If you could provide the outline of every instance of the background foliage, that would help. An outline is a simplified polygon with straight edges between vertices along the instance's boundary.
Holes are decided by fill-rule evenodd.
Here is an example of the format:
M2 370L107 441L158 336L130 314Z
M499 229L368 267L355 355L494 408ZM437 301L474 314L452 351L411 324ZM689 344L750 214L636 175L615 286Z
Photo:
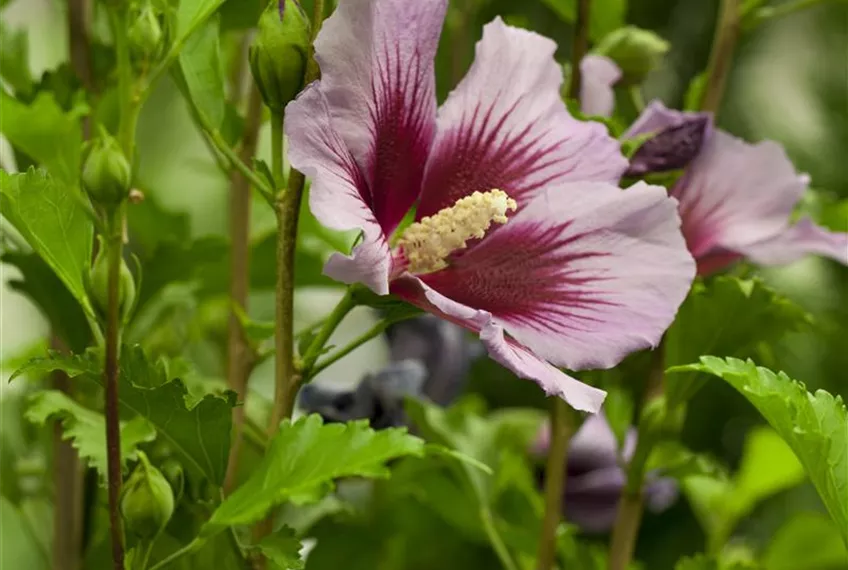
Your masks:
M224 386L228 256L227 233L228 177L219 169L180 92L185 89L227 140L235 137L242 119L222 96L227 77L207 74L219 64L183 57L179 73L161 80L143 110L138 131L138 185L148 198L130 211L130 248L143 272L137 312L124 341L143 346L150 359L128 349L122 404L134 411L177 399L186 403L184 415L127 422L123 427L126 458L150 442L154 428L164 434L147 454L180 458L197 511L209 515L212 498L204 480L223 480L227 453L214 434L227 433L231 399L210 393ZM295 534L318 539L305 568L375 568L378 556L383 568L489 568L498 563L488 541L494 527L514 552L533 552L534 530L542 505L525 447L539 418L517 406L544 407L539 390L484 360L476 362L469 383L470 397L449 410L411 409L426 438L492 467L495 476L441 453L425 452L420 439L403 440L382 456L379 438L362 452L372 460L358 465L355 455L332 475L382 474L386 460L399 457L391 479L370 490L346 480L329 496L329 480L306 481L297 490L279 486L274 504L301 496L284 514L292 535L258 546L282 565L297 565ZM722 568L756 558L765 570L835 570L848 567L839 533L826 512L847 526L845 509L833 511L848 487L848 465L842 482L805 477L798 464L847 461L839 447L824 448L798 418L814 416L819 423L809 430L820 434L832 419L832 400L817 396L809 410L784 418L768 404L773 394L737 388L758 371L742 361L705 361L676 375L699 383L683 429L685 445L729 467L729 478L689 478L684 499L663 514L646 516L636 556L648 570L719 568L719 562L696 554L723 547ZM2 270L0 441L0 567L47 569L50 556L50 419L67 416L66 435L82 434L78 450L98 467L106 461L91 442L103 422L53 391L32 395L50 364L28 366L25 381L4 381L31 356L43 355L51 340L46 317L68 326L62 335L77 353L88 344L82 267L89 262L91 236L75 229L71 210L58 203L53 213L34 212L42 237L72 250L52 275L34 254L4 247ZM810 174L817 192L804 206L830 228L848 231L848 67L848 2L831 2L761 26L739 45L719 125L750 140L769 138L782 143L798 168ZM734 277L753 277L751 268L716 283L684 308L694 325L671 333L685 339L699 338L704 321L729 321L751 346L726 337L686 355L687 339L671 364L690 364L703 354L748 358L803 382L811 393L819 389L848 398L848 267L810 257L784 269L757 270L757 278L801 308L780 311L758 281L743 287ZM25 131L16 153L4 138L0 156L4 168L49 165L53 178L33 181L47 193L79 169L77 113L83 108L68 72L64 3L54 0L3 1L0 76L18 93L31 93L28 116L8 94L0 102L2 130L7 140ZM590 34L594 41L626 22L656 31L671 42L671 52L646 83L644 95L680 107L691 80L704 69L718 9L714 0L596 0ZM481 26L497 15L558 40L560 61L568 61L574 0L453 0L436 67L442 99L470 63ZM341 292L319 274L323 258L347 239L324 231L306 212L299 239L297 319L305 327L335 301ZM257 197L251 215L250 317L258 346L266 338L261 323L273 320L273 214ZM386 362L387 344L381 337L321 373L317 383L349 386ZM235 56L238 34L258 19L257 1L226 0L219 15L224 65ZM218 521L253 522L271 505L252 505L249 513L230 511L224 502L205 529L208 541L190 563L228 560L227 535L208 530ZM576 528L561 537L563 555L577 568L601 568L604 536L578 542ZM271 362L265 360L253 373L248 415L264 426L273 384ZM158 548L167 553L196 534L195 514L183 506ZM96 503L87 562L94 569L107 557L103 502ZM274 442L273 453L290 459L299 439L318 438L304 419ZM272 472L255 451L247 453L241 470L246 474L259 470L266 485L292 473ZM375 320L374 313L359 308L336 336L348 340ZM62 367L97 394L97 375L82 360ZM734 309L740 298L767 308L747 322L736 322ZM322 434L329 462L335 446L356 455L345 442L356 433ZM94 113L107 125L117 114L107 95ZM26 212L26 199L2 173L4 192ZM61 125L63 145L44 149L40 124L53 136ZM198 428L210 437L209 449L179 435ZM260 133L258 157L270 160L268 124ZM761 413L787 439L797 458L763 424ZM632 121L636 111L622 98L618 120ZM107 49L95 45L96 65L109 66ZM21 240L3 219L4 243ZM846 433L834 433L831 445L846 448ZM834 497L826 508L815 489ZM201 33L191 42L217 41ZM627 386L627 366L618 381Z

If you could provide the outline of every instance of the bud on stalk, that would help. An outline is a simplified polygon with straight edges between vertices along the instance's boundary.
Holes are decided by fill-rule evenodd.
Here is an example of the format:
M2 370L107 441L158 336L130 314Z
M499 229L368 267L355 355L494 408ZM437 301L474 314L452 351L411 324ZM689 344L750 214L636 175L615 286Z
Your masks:
M131 166L121 149L119 143L102 127L99 136L93 141L88 149L83 165L81 177L82 186L93 202L109 209L116 207L128 197L132 177Z
M159 470L154 467L143 452L138 452L139 461L135 469L126 482L120 500L120 510L128 529L140 539L147 540L154 538L165 528L174 511L174 497L172 489L168 481Z
M593 52L607 57L614 61L621 69L623 74L622 85L632 85L642 83L647 75L657 67L660 61L670 48L670 44L652 31L642 29L632 26L626 26L612 32L603 38Z
M101 238L101 245L88 276L86 280L86 287L96 309L103 316L107 315L108 308L108 278L109 268L107 248ZM134 304L136 293L135 281L126 263L122 258L120 267L119 282L119 312L123 319L127 318Z
M131 52L134 59L138 61L150 63L157 61L162 54L164 45L164 34L160 22L159 15L150 2L145 2L131 22L127 35Z
M249 61L252 74L266 106L273 112L281 113L288 102L294 99L303 87L303 77L309 55L310 33L310 21L297 0L277 0L271 2L260 17L257 36L249 51Z

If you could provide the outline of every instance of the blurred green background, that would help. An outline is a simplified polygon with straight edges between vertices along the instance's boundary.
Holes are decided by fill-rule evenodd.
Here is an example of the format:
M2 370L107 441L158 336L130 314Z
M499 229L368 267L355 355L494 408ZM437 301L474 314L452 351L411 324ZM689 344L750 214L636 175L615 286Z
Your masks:
M740 41L719 126L748 140L773 139L784 145L799 170L809 173L819 196L812 208L848 197L848 2L835 0L766 24ZM227 236L227 179L216 165L172 80L165 78L145 106L137 133L140 156L139 186L165 211L184 215L190 239ZM848 268L810 257L791 266L760 272L770 284L809 310L817 320L813 330L788 336L766 365L783 370L812 389L822 388L848 398ZM681 105L690 80L705 68L717 12L716 0L597 0L594 4L608 27L623 21L655 31L671 42L672 48L661 67L648 78L644 88L645 99L660 98L673 107ZM574 3L567 0L452 0L438 61L438 92L443 98L469 65L482 25L499 14L511 23L535 30L561 43L558 59L568 61L572 27L558 15ZM19 407L16 385L4 382L22 358L37 352L46 344L47 326L38 312L28 301L5 285L16 276L13 269L3 264L0 294L0 350L2 354L2 411L0 435L5 458L23 441L20 428L7 422ZM691 407L685 431L686 442L695 450L710 452L737 466L750 428L761 421L751 407L726 384L716 381L708 383ZM2 9L3 26L9 30L23 28L29 31L29 66L35 77L67 60L64 2L57 0L11 0ZM670 568L679 555L703 550L703 535L684 500L665 514L648 517L641 534L638 555L650 570ZM815 524L822 509L813 488L804 482L761 503L739 532L753 545L763 544L794 517L813 517L793 524ZM480 365L474 382L496 406L539 401L534 386L504 378L487 365ZM386 355L385 343L379 340L324 372L323 382L353 383L366 371L378 368ZM335 289L315 287L302 290L297 304L303 325L332 304ZM234 32L255 21L258 5L255 0L228 0L222 10L222 25ZM253 209L252 235L257 242L274 230L271 210L257 201ZM257 290L251 297L251 315L259 320L272 318L271 291ZM260 396L268 396L271 368L262 365L255 374L251 385ZM352 337L373 316L362 310L339 334ZM202 371L212 377L221 377L220 363L212 357ZM3 140L0 157L4 168L12 168L11 153ZM269 156L267 123L261 136L259 156ZM848 230L848 219L829 220L835 229ZM258 267L272 263L271 256L252 260ZM782 568L793 569L790 557Z

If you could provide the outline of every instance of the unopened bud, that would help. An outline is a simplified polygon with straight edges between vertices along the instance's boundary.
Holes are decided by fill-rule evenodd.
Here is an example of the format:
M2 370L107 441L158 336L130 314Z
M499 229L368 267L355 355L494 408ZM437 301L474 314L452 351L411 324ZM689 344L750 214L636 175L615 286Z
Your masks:
M174 494L168 481L159 470L152 466L143 452L138 452L139 461L135 469L126 482L120 501L120 510L128 529L140 539L147 540L154 538L165 528L174 511Z
M660 61L670 48L670 43L653 32L632 26L628 26L616 30L607 35L599 44L593 52L611 59L621 68L623 75L622 84L629 85L641 83L649 73L657 67Z
M632 156L626 176L635 177L653 173L667 172L684 168L699 154L706 138L710 123L710 116L703 114L693 114L683 122L660 131L641 145Z
M273 112L282 112L286 104L298 94L303 86L303 80L309 52L310 34L310 21L297 0L272 0L261 16L258 25L258 33L249 51L249 61L252 74L262 96L264 102Z
M95 307L100 314L106 316L108 309L108 278L109 268L107 249L102 243L86 281L89 295ZM133 277L126 263L122 258L119 275L119 314L126 320L135 302L136 288Z
M136 60L143 61L148 63L156 61L163 52L164 35L157 12L150 3L145 3L140 10L130 25L128 32L129 45L133 56Z
M117 142L105 129L101 129L100 135L93 141L87 153L82 169L81 182L83 187L94 203L107 207L115 207L127 198L132 177L131 166Z

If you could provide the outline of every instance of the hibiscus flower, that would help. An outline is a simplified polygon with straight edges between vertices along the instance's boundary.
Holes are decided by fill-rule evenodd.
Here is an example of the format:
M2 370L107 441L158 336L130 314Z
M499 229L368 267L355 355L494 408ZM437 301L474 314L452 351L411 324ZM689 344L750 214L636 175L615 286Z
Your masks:
M831 232L818 226L806 217L791 223L792 213L808 187L809 176L797 172L782 147L775 142L767 141L751 144L720 130L712 128L710 123L699 151L680 179L668 192L679 201L684 234L690 251L697 261L699 274L706 274L724 268L738 259L746 258L758 264L775 265L793 262L808 254L818 254L848 264L848 233ZM631 137L651 132L668 133L699 122L712 122L711 115L704 113L688 113L668 109L659 102L652 102L624 136Z
M521 377L536 381L548 394L562 397L575 408L594 412L600 408L605 393L573 379L558 369L609 368L633 351L656 345L689 290L695 267L680 233L676 202L661 188L641 183L623 191L616 186L628 163L602 124L573 119L559 96L563 73L554 59L555 42L528 31L508 26L498 18L485 27L471 70L436 111L434 61L447 0L341 0L335 14L326 21L316 41L316 57L323 75L287 107L285 121L290 163L311 178L310 208L321 223L336 230L360 229L362 238L350 256L334 255L325 266L325 274L344 283L362 283L378 294L393 294L438 316L478 333L492 358ZM401 224L413 209L412 225Z

